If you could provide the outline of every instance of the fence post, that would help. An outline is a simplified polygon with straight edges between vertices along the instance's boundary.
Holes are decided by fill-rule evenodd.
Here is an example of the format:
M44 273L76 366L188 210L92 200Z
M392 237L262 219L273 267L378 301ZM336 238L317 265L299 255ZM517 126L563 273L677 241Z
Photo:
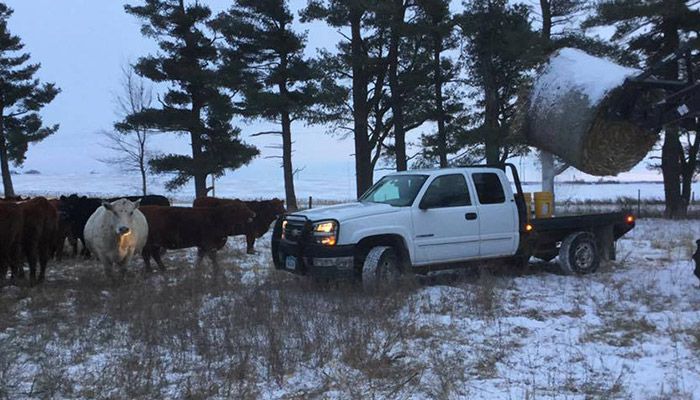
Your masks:
M637 217L639 218L641 215L641 191L642 190L638 189L637 208Z
M312 196L309 196L308 203L308 208L311 209L313 205L313 201Z

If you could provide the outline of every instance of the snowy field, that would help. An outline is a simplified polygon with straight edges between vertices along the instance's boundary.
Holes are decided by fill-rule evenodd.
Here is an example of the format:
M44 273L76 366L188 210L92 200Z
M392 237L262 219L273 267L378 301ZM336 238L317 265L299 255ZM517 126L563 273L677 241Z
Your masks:
M201 271L192 269L192 251L168 252L166 272L143 275L139 259L124 280L110 281L94 261L72 260L51 264L46 283L38 288L8 287L0 288L0 398L203 398L458 399L700 399L700 289L689 258L700 235L700 223L693 221L642 220L618 245L619 261L603 266L597 274L581 277L560 275L554 263L533 263L527 272L503 266L432 275L391 294L368 294L351 285L320 285L271 268L268 237L257 243L258 255L246 255L243 240L229 240L219 272L206 263Z
M96 174L60 174L14 175L13 180L16 192L23 195L47 195L54 196L73 193L107 197L139 193L139 178L131 175ZM557 201L614 200L622 197L636 199L639 193L642 199L653 200L663 200L663 184L655 183L576 184L566 183L556 184ZM261 179L259 174L253 175L246 173L228 175L216 181L216 195L220 197L259 198L284 197L284 189L280 171L278 175L266 175ZM342 201L355 199L354 181L349 178L339 179L340 173L336 174L331 171L327 174L301 175L295 179L297 197L302 204L311 196L315 199ZM150 180L150 191L155 194L163 194L174 199L190 202L194 197L192 183L177 192L166 192L164 186L165 178L159 177ZM529 183L524 185L523 190L530 192L540 191L540 184ZM697 193L700 189L700 183L693 183L693 191Z

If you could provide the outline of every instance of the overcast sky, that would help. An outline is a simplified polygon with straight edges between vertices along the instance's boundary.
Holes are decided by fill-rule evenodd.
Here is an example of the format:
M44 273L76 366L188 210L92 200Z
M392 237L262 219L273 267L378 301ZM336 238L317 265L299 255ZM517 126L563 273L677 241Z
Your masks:
M116 118L113 98L118 93L122 66L156 50L155 41L140 36L140 21L124 12L122 0L5 0L15 11L9 23L10 30L21 37L32 57L32 61L41 63L40 78L58 85L63 91L42 113L47 124L61 123L59 132L37 145L30 147L24 169L37 169L45 173L61 173L91 171L103 171L114 168L97 161L109 155L100 144L103 140L97 132L110 128ZM305 167L298 178L334 176L349 180L354 179L353 147L351 139L345 140L325 134L324 127L298 124L293 127L295 146L295 167ZM278 143L277 138L269 136L250 138L251 134L272 127L261 122L240 122L236 124L242 128L245 140L261 148L262 155L247 167L230 173L244 176L281 177L278 160L265 158L279 155L279 151L271 147ZM318 48L332 48L341 37L339 33L321 23L301 24L297 22L298 30L308 30L308 53L313 55ZM172 135L161 135L152 146L157 150L168 152L187 152L188 142L185 137L176 138ZM630 174L622 174L621 179L653 178L642 164ZM527 179L535 179L537 172L528 159L522 163ZM222 10L230 4L230 0L208 0L214 12ZM291 8L296 11L305 5L306 0L291 0Z

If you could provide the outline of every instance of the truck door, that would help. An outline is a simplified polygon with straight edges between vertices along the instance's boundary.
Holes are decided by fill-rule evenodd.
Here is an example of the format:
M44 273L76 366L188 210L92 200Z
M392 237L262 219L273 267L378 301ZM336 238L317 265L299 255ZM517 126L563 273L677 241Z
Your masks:
M472 176L478 199L478 217L480 232L480 257L488 257L509 256L514 254L517 249L519 233L517 207L506 178L494 172L474 172Z
M412 208L412 215L414 231L414 244L415 256L414 265L465 260L479 256L479 223L476 217L477 208L473 203L466 180L465 175L460 173L435 177L429 184L417 206Z

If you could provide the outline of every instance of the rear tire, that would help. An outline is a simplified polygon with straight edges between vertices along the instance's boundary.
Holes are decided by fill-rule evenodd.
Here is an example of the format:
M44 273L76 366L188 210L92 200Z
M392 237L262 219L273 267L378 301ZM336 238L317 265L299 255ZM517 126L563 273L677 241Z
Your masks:
M577 274L581 275L595 272L598 268L600 264L600 257L595 236L589 232L576 232L566 237L562 243L559 252L559 263L562 271L566 274Z
M363 263L362 274L362 283L364 288L368 290L374 290L382 288L389 288L398 286L399 281L402 274L400 263L397 253L394 248L386 246L378 246L372 248L367 255Z

